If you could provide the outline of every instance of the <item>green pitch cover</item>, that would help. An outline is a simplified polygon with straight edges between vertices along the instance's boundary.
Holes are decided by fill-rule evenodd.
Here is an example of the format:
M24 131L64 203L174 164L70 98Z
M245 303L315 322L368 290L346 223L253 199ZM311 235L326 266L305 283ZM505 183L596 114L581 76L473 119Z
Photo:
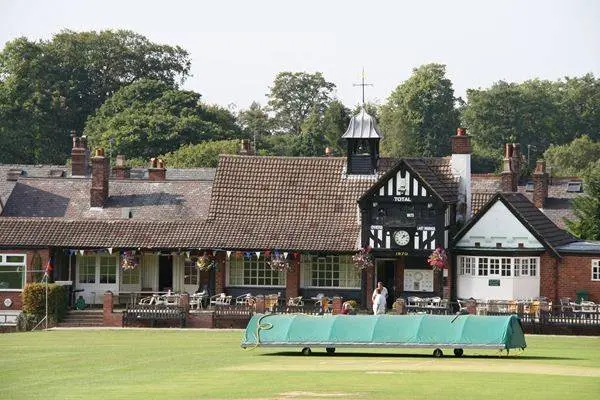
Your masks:
M298 314L257 314L252 317L247 326L241 346L245 348L256 346L311 346L338 347L447 347L462 348L525 349L526 343L520 320L516 315L502 316L484 316L468 315L448 316L423 314L413 315L339 315L317 316Z

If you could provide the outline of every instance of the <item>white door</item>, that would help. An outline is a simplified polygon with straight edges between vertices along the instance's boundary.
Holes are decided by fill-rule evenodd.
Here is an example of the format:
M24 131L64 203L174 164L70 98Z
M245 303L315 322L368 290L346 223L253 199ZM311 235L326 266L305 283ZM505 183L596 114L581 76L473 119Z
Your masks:
M82 296L87 304L102 304L104 292L111 290L114 293L118 293L119 272L117 255L101 254L89 255L77 256L76 281L76 289L82 289L83 291L77 294Z

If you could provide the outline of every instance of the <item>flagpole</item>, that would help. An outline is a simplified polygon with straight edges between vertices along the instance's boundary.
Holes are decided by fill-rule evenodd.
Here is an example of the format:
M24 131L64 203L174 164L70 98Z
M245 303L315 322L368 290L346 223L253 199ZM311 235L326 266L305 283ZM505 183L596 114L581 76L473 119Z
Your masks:
M46 273L45 276L45 292L46 296L45 303L45 328L47 331L48 327L48 273Z

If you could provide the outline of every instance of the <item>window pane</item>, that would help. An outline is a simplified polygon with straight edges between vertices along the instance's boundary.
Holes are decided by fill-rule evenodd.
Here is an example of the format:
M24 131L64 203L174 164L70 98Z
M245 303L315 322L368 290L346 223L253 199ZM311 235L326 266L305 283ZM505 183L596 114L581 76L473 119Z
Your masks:
M0 265L0 289L23 289L23 284L24 272L25 268L22 266L12 266Z
M5 262L8 263L23 263L25 259L25 256L17 255L19 256L11 255L10 256L6 256L6 258Z

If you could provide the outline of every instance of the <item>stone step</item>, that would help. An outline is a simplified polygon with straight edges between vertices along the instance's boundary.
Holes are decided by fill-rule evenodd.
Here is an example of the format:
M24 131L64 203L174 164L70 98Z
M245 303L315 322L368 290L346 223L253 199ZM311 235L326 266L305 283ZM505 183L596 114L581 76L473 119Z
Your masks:
M67 322L62 322L58 324L58 327L64 328L75 327L99 327L103 326L103 322L92 322L94 323L89 322L81 323L72 322L66 323Z

